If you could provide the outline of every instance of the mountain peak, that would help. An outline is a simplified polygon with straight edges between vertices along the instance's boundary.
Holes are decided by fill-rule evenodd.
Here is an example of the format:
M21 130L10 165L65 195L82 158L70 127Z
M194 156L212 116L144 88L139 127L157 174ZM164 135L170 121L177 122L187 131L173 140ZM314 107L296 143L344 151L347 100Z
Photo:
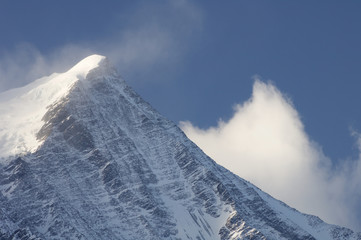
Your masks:
M143 239L178 240L182 239L197 240L276 239L306 239L361 240L361 233L355 233L348 229L327 224L317 217L303 214L274 199L253 185L218 165L193 144L175 124L160 115L122 80L103 56L94 55L85 59L67 72L43 78L23 88L14 90L2 96L6 101L0 103L0 154L5 157L0 163L0 239L67 239L96 240L101 239L120 240Z
M94 54L85 58L79 62L68 71L70 73L74 73L83 75L85 77L88 73L91 70L98 67L102 62L102 61L106 59L106 57L101 55Z
M100 55L91 55L82 60L65 73L57 73L38 79L31 83L23 87L9 90L0 94L0 158L5 158L9 156L35 151L42 142L37 139L36 135L44 123L42 119L48 108L60 99L67 95L76 82L80 80L85 79L89 72L99 67L106 58Z

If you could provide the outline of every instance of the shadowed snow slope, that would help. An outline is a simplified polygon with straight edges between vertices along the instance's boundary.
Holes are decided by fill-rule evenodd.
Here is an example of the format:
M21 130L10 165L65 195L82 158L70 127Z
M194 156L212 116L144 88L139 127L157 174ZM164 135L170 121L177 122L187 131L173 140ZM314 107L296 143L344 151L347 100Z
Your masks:
M253 185L218 165L189 140L177 126L163 117L137 95L119 76L104 57L94 55L84 60L67 72L40 79L23 88L10 91L1 95L1 149L2 159L0 163L0 239L198 239L361 239L361 235L348 229L325 223L317 217L303 214L266 194Z

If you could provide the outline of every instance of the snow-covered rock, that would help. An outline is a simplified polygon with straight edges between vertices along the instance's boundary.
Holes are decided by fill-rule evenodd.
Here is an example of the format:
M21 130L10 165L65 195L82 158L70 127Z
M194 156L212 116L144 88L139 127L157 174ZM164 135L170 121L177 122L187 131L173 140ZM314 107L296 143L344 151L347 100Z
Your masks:
M327 224L317 217L303 214L266 194L250 183L218 165L189 140L176 125L159 114L123 81L105 57L94 55L85 59L67 72L42 78L27 86L0 94L0 239L204 239L361 239L361 234L342 227Z

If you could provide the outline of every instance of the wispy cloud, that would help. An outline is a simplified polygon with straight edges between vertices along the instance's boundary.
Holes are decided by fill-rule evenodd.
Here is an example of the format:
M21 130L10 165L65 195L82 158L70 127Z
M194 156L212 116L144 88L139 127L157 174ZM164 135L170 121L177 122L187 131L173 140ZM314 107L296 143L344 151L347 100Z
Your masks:
M143 1L125 17L113 18L114 21L122 21L126 20L126 24L120 24L113 22L108 24L123 26L116 31L110 32L105 36L94 36L91 41L72 44L55 48L49 53L44 53L30 43L19 43L14 49L2 54L0 58L0 91L24 85L40 77L56 72L64 71L89 54L99 54L107 56L128 81L137 81L150 79L146 75L162 70L163 72L177 68L195 35L201 32L203 15L199 8L189 1L183 1L155 2Z
M180 63L184 53L188 50L191 41L201 32L203 20L203 15L200 9L196 6L188 1L169 1L171 2L153 3L145 3L137 9L129 20L128 26L114 36L109 45L101 49L115 62L122 73L130 79L135 79L139 81L139 79L147 80L147 76L150 71L159 71L163 72L170 68L173 69Z
M257 79L254 84L252 97L245 104L235 106L233 118L226 122L221 120L216 127L212 127L208 129L200 129L189 122L181 122L180 125L188 137L204 150L207 154L220 164L231 170L238 175L252 182L275 197L302 211L316 215L329 222L347 226L361 230L361 221L357 214L361 209L361 177L360 161L345 161L342 165L334 166L322 151L321 147L311 140L307 135L298 113L290 100L284 95L271 83L265 83Z
M39 50L32 45L27 43L19 43L14 49L3 54L0 58L0 92L25 85L40 77L48 75L54 72L62 72L66 70L83 58L91 54L93 52L84 46L68 45L55 49L50 53L46 55L42 54Z

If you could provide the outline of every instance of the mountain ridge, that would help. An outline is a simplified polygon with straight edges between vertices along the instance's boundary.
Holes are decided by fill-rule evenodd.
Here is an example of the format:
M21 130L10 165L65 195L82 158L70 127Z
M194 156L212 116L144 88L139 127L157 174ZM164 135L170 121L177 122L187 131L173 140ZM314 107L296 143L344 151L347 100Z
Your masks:
M96 67L88 71L82 81L76 80L67 93L47 107L41 121L42 125L35 137L42 143L36 151L21 154L0 163L0 239L189 239L361 239L361 233L355 233L348 229L325 223L317 217L303 214L266 194L256 187L217 164L192 143L176 125L163 117L129 87L107 60L102 59Z

